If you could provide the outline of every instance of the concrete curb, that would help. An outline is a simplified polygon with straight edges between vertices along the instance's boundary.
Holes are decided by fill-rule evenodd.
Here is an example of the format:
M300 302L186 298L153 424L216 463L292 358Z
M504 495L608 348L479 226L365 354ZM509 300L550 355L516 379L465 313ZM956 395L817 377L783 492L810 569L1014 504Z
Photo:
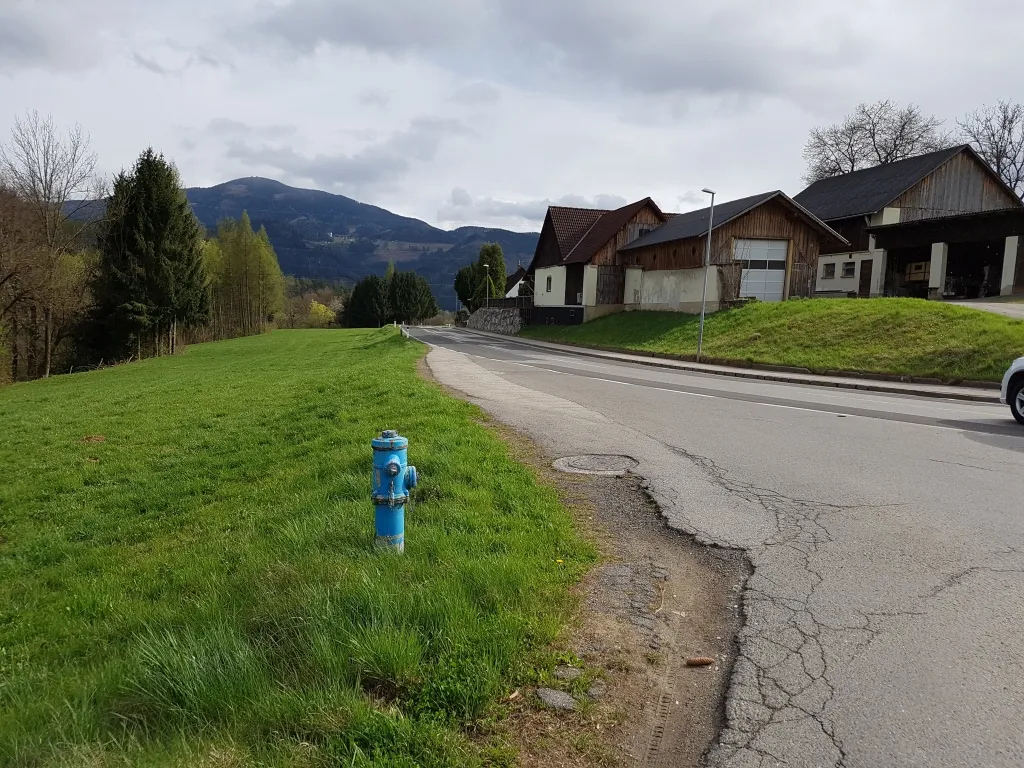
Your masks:
M942 385L896 382L867 378L866 373L854 378L838 376L822 376L800 369L777 366L766 366L757 369L701 364L629 353L614 352L592 348L551 343L463 328L459 330L482 336L509 341L527 346L582 356L627 362L661 368L713 375L796 384L946 399L999 404L999 393L988 389L988 385L975 389Z

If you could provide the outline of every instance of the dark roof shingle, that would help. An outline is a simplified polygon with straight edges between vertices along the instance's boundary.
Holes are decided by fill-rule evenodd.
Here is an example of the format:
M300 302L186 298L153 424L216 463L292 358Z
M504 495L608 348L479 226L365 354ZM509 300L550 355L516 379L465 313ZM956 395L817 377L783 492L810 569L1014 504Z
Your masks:
M655 203L648 197L613 211L603 213L579 241L568 255L564 256L563 263L567 264L586 263L624 227L647 205L651 205L660 217L662 213Z
M812 226L829 238L845 244L846 240L805 208L780 191L776 190L715 205L713 227L717 229L753 209L773 199L777 199L795 211ZM659 228L623 247L619 251L624 251L679 240L702 236L707 233L710 207L672 216Z
M519 265L516 271L507 277L505 285L505 293L506 295L526 276L527 272L525 268L521 265Z
M951 158L963 151L970 149L966 146L957 146L887 164L865 169L815 182L798 194L794 199L821 219L830 220L874 214L919 182Z
M619 250L626 250L704 235L708 230L709 207L672 216L664 225ZM714 224L716 228L780 193L776 192L769 192L719 204L714 208Z
M570 253L580 240L600 217L609 211L602 209L578 208L561 206L550 206L548 211L563 260Z

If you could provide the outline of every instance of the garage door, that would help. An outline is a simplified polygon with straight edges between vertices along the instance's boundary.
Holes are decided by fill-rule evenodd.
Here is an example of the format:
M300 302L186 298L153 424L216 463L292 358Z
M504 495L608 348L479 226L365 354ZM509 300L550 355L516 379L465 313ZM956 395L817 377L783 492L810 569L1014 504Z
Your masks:
M757 240L737 239L735 247L735 259L743 264L739 297L744 298L750 297L765 301L782 301L784 296L788 247L788 240Z

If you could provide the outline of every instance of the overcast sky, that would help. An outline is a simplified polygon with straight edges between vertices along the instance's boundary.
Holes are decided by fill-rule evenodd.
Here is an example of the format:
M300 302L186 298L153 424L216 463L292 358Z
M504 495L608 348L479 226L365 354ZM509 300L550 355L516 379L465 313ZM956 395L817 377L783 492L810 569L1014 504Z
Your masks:
M666 210L687 210L702 204L701 187L715 187L723 200L774 189L798 193L803 166L801 152L809 127L838 120L859 102L888 98L913 103L952 122L964 112L999 98L1024 99L1019 43L1024 37L1024 4L1018 0L770 0L277 0L178 0L172 3L125 0L0 0L0 129L5 139L15 115L34 108L63 124L79 123L90 133L105 173L128 166L148 144L174 158L188 186L208 186L249 174L339 193L449 228L469 223L535 230L550 200L608 206L650 195Z

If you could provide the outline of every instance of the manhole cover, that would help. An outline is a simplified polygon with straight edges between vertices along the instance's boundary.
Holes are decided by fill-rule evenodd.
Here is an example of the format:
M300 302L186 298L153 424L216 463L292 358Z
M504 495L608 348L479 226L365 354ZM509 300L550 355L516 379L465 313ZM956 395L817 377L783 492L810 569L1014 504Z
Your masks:
M588 455L566 457L556 460L553 464L554 468L564 472L572 473L613 476L617 476L625 474L637 466L638 462L629 456L592 454Z

